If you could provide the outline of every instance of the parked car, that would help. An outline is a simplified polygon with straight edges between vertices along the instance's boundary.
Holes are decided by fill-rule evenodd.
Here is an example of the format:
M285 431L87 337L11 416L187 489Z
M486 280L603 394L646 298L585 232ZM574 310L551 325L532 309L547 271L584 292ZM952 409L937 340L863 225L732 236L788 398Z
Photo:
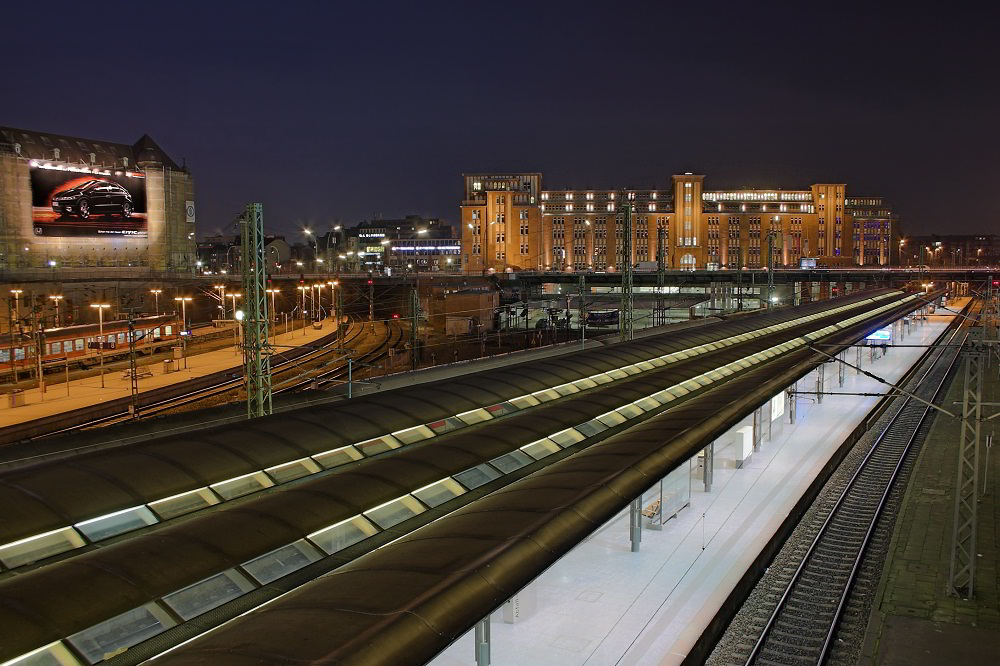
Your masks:
M67 215L74 214L78 217L85 220L94 215L120 214L122 218L129 218L133 211L133 202L130 193L122 186L115 182L99 179L93 179L84 183L56 193L52 199L52 208L54 212Z

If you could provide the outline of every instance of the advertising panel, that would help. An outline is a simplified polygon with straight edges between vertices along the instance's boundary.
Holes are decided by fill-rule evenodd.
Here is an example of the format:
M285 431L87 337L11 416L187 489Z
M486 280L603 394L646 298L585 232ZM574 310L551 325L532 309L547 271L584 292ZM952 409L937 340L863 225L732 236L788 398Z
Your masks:
M59 237L147 237L148 233L145 181L143 174L129 171L111 171L64 165L40 165L31 167L30 176L32 200L32 223L34 236Z
M785 400L785 392L782 391L772 397L770 402L771 412L771 421L774 421L778 419L784 414Z
M886 327L877 330L865 337L867 340L878 341L890 341L892 337L891 327Z

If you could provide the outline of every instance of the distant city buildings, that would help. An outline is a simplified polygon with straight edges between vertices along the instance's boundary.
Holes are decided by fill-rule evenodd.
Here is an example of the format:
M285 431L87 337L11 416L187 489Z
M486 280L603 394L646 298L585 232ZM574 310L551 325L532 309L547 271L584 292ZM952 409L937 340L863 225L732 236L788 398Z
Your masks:
M768 238L770 234L774 267L799 266L802 259L815 259L817 266L888 266L898 263L900 246L897 216L883 199L876 197L847 198L845 183L815 184L806 189L704 191L704 176L690 173L672 176L670 187L662 190L606 189L543 190L541 173L464 175L464 197L461 205L462 269L469 272L518 270L609 271L620 269L624 245L621 199L627 196L633 205L631 263L656 262L658 245L662 247L666 268L676 270L768 267Z
M908 236L901 240L901 262L903 266L914 266L925 265L931 267L1000 265L1000 235L932 235Z
M304 242L289 244L283 236L266 236L265 257L269 274L325 272L369 272L376 274L457 270L461 257L460 240L455 237L455 229L437 219L411 215L400 219L380 219L362 222L352 227L337 225L325 233L307 233ZM238 236L209 236L198 243L198 258L202 273L218 274L239 272L240 240Z

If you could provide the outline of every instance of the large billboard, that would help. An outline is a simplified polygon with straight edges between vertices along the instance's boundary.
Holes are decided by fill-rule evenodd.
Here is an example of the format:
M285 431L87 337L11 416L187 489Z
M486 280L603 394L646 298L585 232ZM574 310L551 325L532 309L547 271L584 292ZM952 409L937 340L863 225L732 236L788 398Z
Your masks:
M145 183L143 174L130 171L112 171L65 165L38 164L30 169L33 232L36 236L57 237L148 237L148 228Z

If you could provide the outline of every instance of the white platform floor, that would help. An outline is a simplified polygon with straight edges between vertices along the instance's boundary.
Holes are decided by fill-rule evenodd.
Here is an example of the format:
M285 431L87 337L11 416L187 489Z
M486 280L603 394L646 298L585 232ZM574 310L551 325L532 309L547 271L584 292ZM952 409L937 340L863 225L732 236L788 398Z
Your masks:
M714 482L711 492L706 493L694 460L689 465L692 477L691 504L657 531L643 529L640 553L630 552L627 510L616 516L532 583L538 605L516 624L505 624L501 608L491 615L491 664L507 666L679 664L758 553L834 451L877 402L875 397L826 395L819 406L811 395L798 397L796 425L789 424L787 411L775 425L772 441L768 441L766 425L761 448L743 468L735 468L733 447L726 436L717 441ZM907 371L925 349L899 346L871 364L866 352L861 367L893 382ZM838 387L836 370L828 364L825 383L829 391L885 393L886 386L847 368L844 387ZM430 662L434 666L475 665L473 636L470 631ZM924 344L933 340L949 323L951 316L932 316L922 325L914 325L902 344ZM799 381L799 391L815 391L816 373ZM845 360L854 364L857 355L849 349Z

